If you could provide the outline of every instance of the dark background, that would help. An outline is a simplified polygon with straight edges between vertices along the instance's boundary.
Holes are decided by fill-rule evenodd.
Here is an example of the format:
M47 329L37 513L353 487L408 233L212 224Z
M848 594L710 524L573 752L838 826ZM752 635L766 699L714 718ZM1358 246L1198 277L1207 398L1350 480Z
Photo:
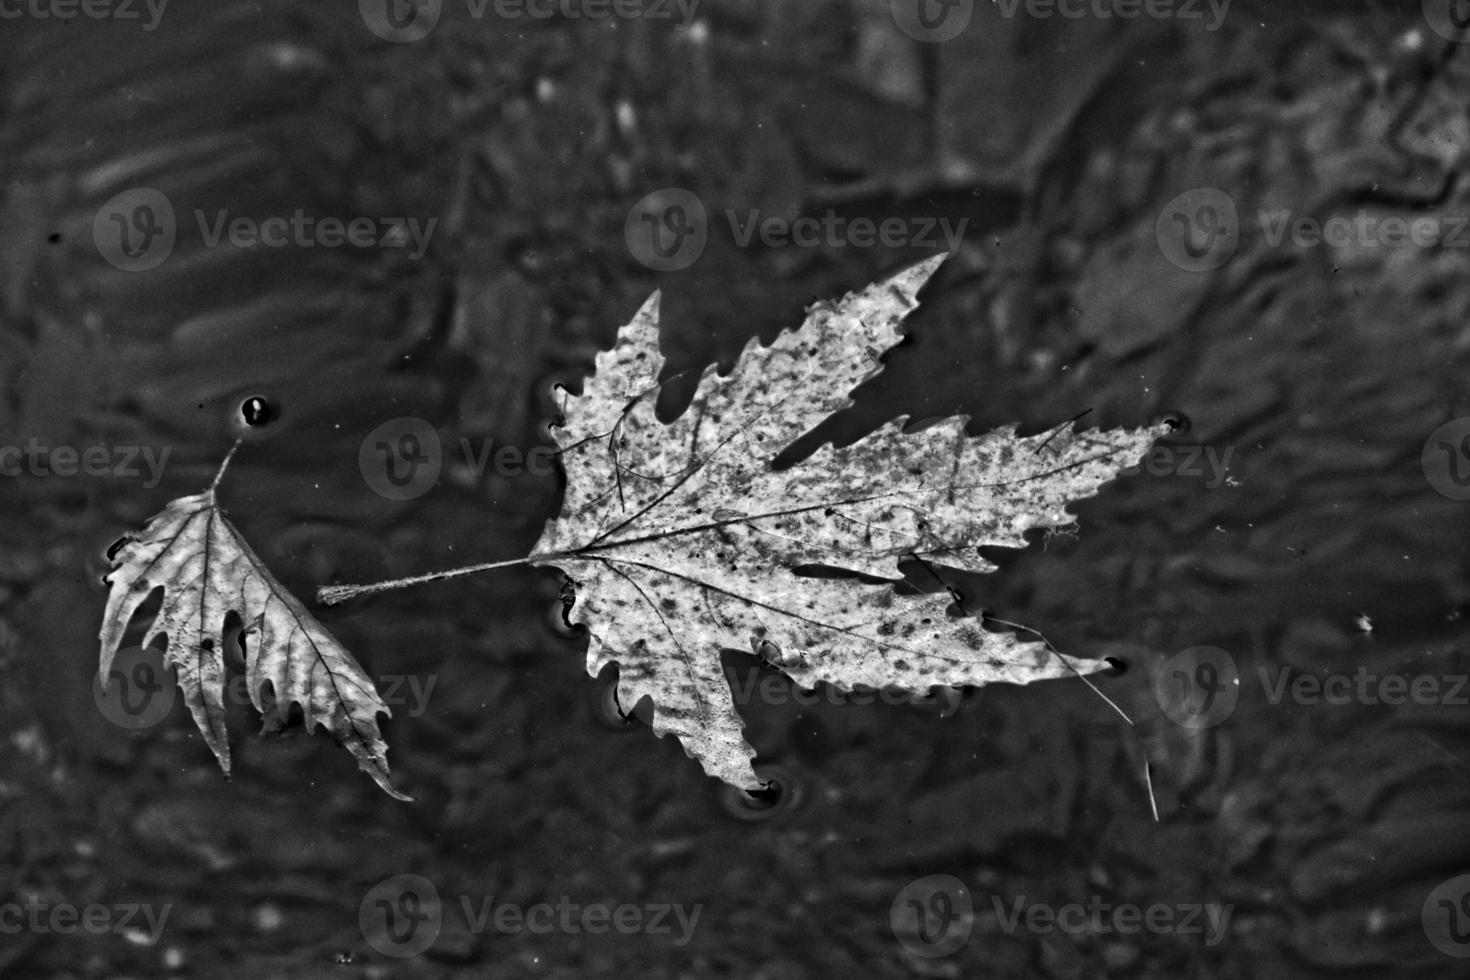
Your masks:
M1469 869L1466 706L1272 703L1258 673L1464 675L1467 505L1437 490L1420 459L1432 431L1470 411L1466 390L1470 255L1460 247L1273 248L1247 220L1231 260L1207 273L1171 265L1154 234L1162 209L1184 191L1221 188L1243 214L1466 216L1470 47L1435 33L1418 4L1232 4L1224 21L1005 18L981 1L967 30L940 45L915 42L877 0L705 0L695 33L650 20L507 22L452 2L424 41L391 44L367 31L354 3L173 3L154 32L116 20L6 20L0 34L0 444L167 446L171 462L156 488L130 477L0 477L0 902L167 904L173 911L160 941L42 931L0 936L0 975L24 977L876 977L1465 975L1420 924L1430 890ZM1231 453L1227 484L1184 473L1128 475L1074 507L1081 527L1012 553L966 599L1081 656L1119 655L1126 670L1100 683L1139 722L1136 734L1080 683L975 690L944 720L932 706L742 705L760 759L796 773L801 805L746 822L674 742L596 725L578 639L559 628L556 573L510 570L321 610L320 617L372 674L437 679L425 712L386 725L396 781L417 803L389 800L325 737L258 741L250 711L231 718L236 774L226 783L182 707L141 735L109 723L92 700L106 546L178 496L204 488L230 444L239 400L262 393L281 409L232 464L221 502L263 560L293 592L525 555L558 505L559 477L454 474L410 504L375 495L356 465L364 436L395 416L428 418L444 438L544 445L554 383L573 385L651 290L662 289L669 373L732 360L746 341L799 323L804 309L932 254L934 249L741 247L716 220L706 249L687 270L655 274L628 249L623 224L640 197L665 186L693 190L712 212L968 218L967 238L929 287L904 343L827 435L851 440L892 416L970 415L975 433L1009 421L1038 432L1090 409L1085 425L1135 426L1176 411L1192 423L1173 443ZM186 234L159 268L129 274L102 260L91 233L99 207L136 186L162 190L180 213L410 215L440 222L421 261L393 249L210 249ZM458 900L702 905L691 943L660 935L476 933L458 915ZM1232 903L1228 936L1004 931L990 897L1007 902ZM1151 685L1169 656L1202 644L1227 650L1240 670L1240 704L1222 724L1195 731L1166 719ZM427 876L445 899L442 933L422 958L385 957L359 927L359 905L377 883L404 872ZM908 952L889 921L901 888L932 873L957 876L976 896L969 941L945 959ZM1141 774L1146 747L1163 820L1154 824Z

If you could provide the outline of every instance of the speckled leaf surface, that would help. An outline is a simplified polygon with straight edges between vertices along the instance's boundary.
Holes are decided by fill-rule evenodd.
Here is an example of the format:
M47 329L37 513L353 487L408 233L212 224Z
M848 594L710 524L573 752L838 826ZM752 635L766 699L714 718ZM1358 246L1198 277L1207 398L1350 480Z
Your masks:
M767 347L752 340L727 376L706 370L690 408L668 425L655 417L659 354L657 296L650 300L599 357L580 397L568 398L557 436L569 481L562 513L549 523L532 557L566 571L576 594L569 621L586 625L591 635L587 667L594 677L612 661L619 665L618 699L626 708L651 697L655 734L674 734L710 775L747 790L760 787L720 660L720 649L744 649L773 663L800 685L892 687L923 695L936 685L1019 684L1096 670L1101 664L1064 658L1042 644L983 629L976 619L949 616L947 593L910 595L852 578L799 576L797 567L815 565L897 580L905 558L982 573L994 568L978 554L981 546L1024 547L1027 529L1071 525L1066 503L1094 494L1121 469L1137 464L1165 428L1078 433L1067 427L1021 439L1010 426L973 439L959 417L912 432L898 419L848 447L825 446L797 465L777 471L769 464L783 449L850 402L853 388L883 369L879 358L902 338L902 323L941 256L830 304L816 304L800 329L784 332Z
M198 727L227 777L230 771L230 752L225 724L225 656L227 617L234 611L244 625L246 679L252 703L264 716L262 734L276 734L288 725L293 705L299 705L306 730L324 727L356 757L360 768L394 798L408 799L392 787L377 716L392 714L356 661L271 574L221 511L212 490L176 499L116 551L108 578L110 590L101 633L100 677L104 684L132 617L154 591L163 589L162 605L139 645L146 646L157 636L167 637L166 662L176 669L179 687Z

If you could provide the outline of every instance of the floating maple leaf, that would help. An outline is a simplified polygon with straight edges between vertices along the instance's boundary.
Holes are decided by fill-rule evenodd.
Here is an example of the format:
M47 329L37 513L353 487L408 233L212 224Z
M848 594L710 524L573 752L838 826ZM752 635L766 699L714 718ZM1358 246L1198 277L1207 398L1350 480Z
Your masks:
M673 733L709 774L750 792L762 789L721 662L722 648L748 649L804 686L898 688L920 697L936 687L1028 682L1101 670L1106 663L1073 660L1040 643L986 630L975 619L949 616L949 594L901 594L903 559L979 573L996 568L979 554L983 546L1025 547L1025 531L1073 524L1067 503L1093 494L1122 469L1137 464L1166 427L1079 434L1071 425L1022 439L1011 425L972 439L961 416L912 432L901 417L846 448L826 445L794 467L776 471L771 464L785 449L850 401L852 389L881 370L880 357L902 337L900 326L942 255L833 304L817 304L801 328L782 334L768 347L751 342L725 377L706 370L690 408L668 425L654 415L660 370L656 294L620 332L614 349L599 354L582 396L569 399L555 432L568 478L562 511L547 526L531 556L362 586L330 586L319 591L322 603L514 565L553 565L567 572L572 610L591 635L586 668L595 677L610 663L619 664L618 701L630 707L649 697L655 734ZM836 578L799 574L813 565L852 574Z
M215 498L224 467L206 492L176 499L114 552L107 581L111 586L102 628L99 678L103 684L134 613L157 589L164 591L160 610L140 643L145 646L158 635L167 637L166 662L175 668L188 709L227 777L231 767L224 706L226 625L231 612L241 616L247 641L246 677L252 703L264 715L262 734L275 734L288 725L293 705L300 706L307 731L322 725L355 755L361 768L394 798L409 800L391 786L377 715L391 713L351 656L270 573L225 516Z
M903 594L894 589L906 557L979 573L995 569L978 551L983 546L1024 547L1027 529L1071 524L1067 503L1093 494L1122 468L1137 464L1164 428L1079 434L1069 427L1018 439L1014 425L971 439L961 416L912 432L901 417L848 447L825 446L794 468L772 469L779 452L851 401L852 388L881 371L881 353L896 344L919 289L943 259L939 256L833 304L817 304L801 328L781 334L770 346L749 343L728 376L706 370L691 406L671 424L654 417L660 356L656 294L620 332L614 348L601 354L580 398L569 398L557 437L567 475L566 500L527 561L564 569L574 586L574 613L591 635L586 667L593 677L612 661L619 664L618 700L629 707L649 696L655 734L673 733L709 774L748 791L761 788L721 664L721 648L751 649L807 689L822 681L847 692L855 685L898 688L920 695L939 685L1019 684L1099 670L1107 664L1069 659L1040 643L986 630L975 619L948 616L949 594ZM796 573L811 564L895 580L893 585Z

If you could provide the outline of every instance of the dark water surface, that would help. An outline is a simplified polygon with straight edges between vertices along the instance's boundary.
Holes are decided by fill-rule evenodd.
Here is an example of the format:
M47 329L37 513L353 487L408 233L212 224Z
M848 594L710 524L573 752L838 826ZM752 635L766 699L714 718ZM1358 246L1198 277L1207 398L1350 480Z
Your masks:
M381 4L173 3L158 18L41 16L30 6L0 27L0 445L31 453L0 493L0 977L1169 977L1462 976L1470 953L1470 658L1465 641L1470 517L1470 190L1470 48L1448 26L1449 4L1230 5L1222 18L1041 17L984 2L952 40L926 38L903 0L720 2L644 17L515 19L447 0L427 37L394 42ZM671 740L598 724L580 639L560 628L557 573L512 569L314 611L390 694L389 760L412 805L385 797L328 738L257 739L254 711L231 709L234 779L225 782L182 705L142 732L118 727L93 699L106 547L175 498L204 488L238 433L241 400L262 395L279 416L250 432L221 489L223 507L292 593L525 555L558 505L561 476L510 465L477 473L459 448L546 447L556 382L574 386L649 292L662 289L671 383L666 408L676 412L699 369L801 320L802 310L944 249L941 242L742 243L737 221L773 218L897 219L908 229L966 226L886 369L821 436L850 441L895 416L970 415L971 427L1138 426L1169 413L1188 420L1146 466L1075 506L1079 527L994 556L1001 571L966 581L966 605L1040 630L1062 651L1123 662L1098 685L1138 723L1136 733L1080 682L970 691L948 718L935 706L753 698L740 706L761 763L785 767L800 798L767 814L744 811ZM710 215L703 251L674 271L654 271L638 217L645 194L671 188L697 197ZM445 448L442 474L410 499L393 499L371 448L421 418ZM332 247L320 236L242 248L228 224L294 217L370 221L374 244ZM58 474L64 449L103 451L105 473ZM731 653L737 685L767 676ZM1162 819L1151 819L1145 757Z

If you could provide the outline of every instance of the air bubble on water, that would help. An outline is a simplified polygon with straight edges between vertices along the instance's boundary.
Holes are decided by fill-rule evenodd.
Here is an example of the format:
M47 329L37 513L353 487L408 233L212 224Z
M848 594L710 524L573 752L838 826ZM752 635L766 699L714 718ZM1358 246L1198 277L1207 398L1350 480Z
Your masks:
M245 425L254 428L265 426L275 419L277 413L274 406L264 396L255 395L245 398L239 408L240 416Z
M247 390L243 395L229 403L229 427L235 436L257 439L267 435L274 435L278 430L282 412L280 400L268 392Z
M1192 428L1191 420L1184 412L1177 410L1168 410L1155 417L1154 424L1160 424L1167 425L1170 430L1169 435L1176 436L1184 435Z
M769 766L760 768L757 774L763 785L760 790L750 791L727 785L721 789L721 804L729 815L744 821L754 821L765 820L796 807L800 802L803 795L803 787L795 772L784 766Z

